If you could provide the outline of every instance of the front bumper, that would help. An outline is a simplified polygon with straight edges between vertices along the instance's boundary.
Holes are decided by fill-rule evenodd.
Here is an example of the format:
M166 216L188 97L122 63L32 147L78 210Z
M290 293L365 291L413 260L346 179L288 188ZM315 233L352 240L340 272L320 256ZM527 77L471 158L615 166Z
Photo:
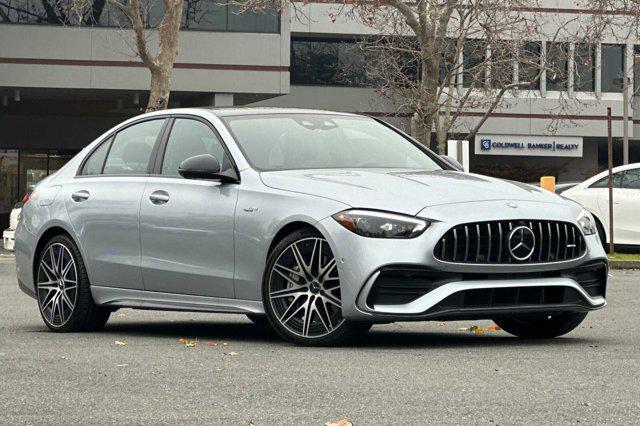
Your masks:
M543 219L573 222L572 212L557 205L519 202L519 208L505 211L505 202L480 202L478 206L446 205L433 207L423 216L432 220L431 226L418 238L401 240L364 238L348 231L330 217L319 222L318 226L327 239L336 257L340 276L343 317L356 321L385 321L439 319L476 319L525 314L543 314L561 311L590 311L606 306L605 295L607 272L607 259L597 236L585 236L586 250L584 255L572 260L543 263L505 264L463 264L440 261L434 257L434 247L445 232L455 225L472 221L514 219ZM381 298L374 293L381 276L394 269L436 276L428 279L408 280L396 277L395 281L399 289L423 285L422 293L416 292L409 298L393 300ZM503 215L497 218L495 212L500 211Z

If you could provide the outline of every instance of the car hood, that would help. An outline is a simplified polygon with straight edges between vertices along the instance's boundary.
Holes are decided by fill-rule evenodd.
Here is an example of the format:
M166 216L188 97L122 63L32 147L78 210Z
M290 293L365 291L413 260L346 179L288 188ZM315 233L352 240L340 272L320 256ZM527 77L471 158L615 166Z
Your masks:
M264 172L260 174L263 183L271 188L313 195L339 201L352 207L385 210L414 215L426 207L445 204L479 202L494 200L530 201L550 203L567 204L562 198L550 192L527 184L454 171L423 171L390 169L361 169L353 170L331 169L321 170L299 170Z

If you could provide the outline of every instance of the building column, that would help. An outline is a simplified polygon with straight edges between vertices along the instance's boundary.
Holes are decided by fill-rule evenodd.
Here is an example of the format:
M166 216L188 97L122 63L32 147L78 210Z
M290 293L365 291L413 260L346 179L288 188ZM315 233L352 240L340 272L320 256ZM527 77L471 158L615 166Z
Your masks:
M213 96L212 103L214 107L229 107L234 106L234 95L231 93L214 93Z

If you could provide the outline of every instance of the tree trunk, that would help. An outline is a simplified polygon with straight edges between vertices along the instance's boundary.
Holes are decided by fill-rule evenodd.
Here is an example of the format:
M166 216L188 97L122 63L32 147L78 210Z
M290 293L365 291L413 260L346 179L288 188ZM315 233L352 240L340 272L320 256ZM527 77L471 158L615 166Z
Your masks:
M441 155L446 155L447 151L447 136L446 132L442 131L437 133L437 143L438 153Z
M172 74L175 59L178 53L178 48L179 32L184 0L165 0L165 12L159 28L160 32L159 37L160 41L157 55L154 66L150 67L151 75L150 96L146 112L167 109L170 95Z
M171 67L167 68L163 69L159 69L156 71L151 71L150 95L146 110L146 112L151 112L153 111L167 109L170 94L171 78Z
M431 125L425 121L428 121L418 112L414 112L411 119L411 134L414 138L427 147L430 147Z

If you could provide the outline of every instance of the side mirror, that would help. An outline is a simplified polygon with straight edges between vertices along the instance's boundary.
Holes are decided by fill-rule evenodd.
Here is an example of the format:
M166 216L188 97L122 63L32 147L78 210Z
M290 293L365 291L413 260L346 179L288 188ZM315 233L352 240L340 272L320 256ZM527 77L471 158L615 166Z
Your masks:
M452 157L447 155L440 155L440 156L446 163L450 165L455 169L463 172L465 171L463 166L459 161Z
M238 182L239 180L233 168L222 173L219 161L212 155L208 154L202 154L196 156L190 157L184 160L180 165L178 171L180 175L186 179L218 180L222 182Z

